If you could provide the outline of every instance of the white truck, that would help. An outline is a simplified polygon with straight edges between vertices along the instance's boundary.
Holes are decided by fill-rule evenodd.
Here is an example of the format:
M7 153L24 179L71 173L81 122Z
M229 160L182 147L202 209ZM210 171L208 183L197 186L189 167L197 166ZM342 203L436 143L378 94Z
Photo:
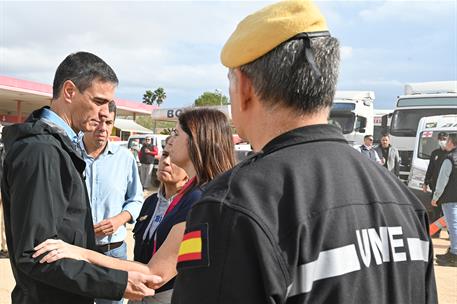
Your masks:
M393 114L390 126L391 144L399 150L400 159L400 178L406 182L410 171L416 133L419 121L422 117L436 115L457 114L457 81L443 81L437 82L414 83L405 85L405 94L398 97L395 110Z
M411 169L408 181L408 186L429 210L431 208L430 203L431 198L429 193L422 192L422 189L431 154L435 149L439 148L437 135L441 132L452 133L457 133L457 115L439 115L437 116L430 116L421 118L418 124L411 164Z
M375 98L374 92L370 91L337 91L334 99L329 118L329 123L337 126L341 128L342 132L349 144L354 145L359 145L363 144L363 137L366 135L373 135L374 128L373 121L373 106Z

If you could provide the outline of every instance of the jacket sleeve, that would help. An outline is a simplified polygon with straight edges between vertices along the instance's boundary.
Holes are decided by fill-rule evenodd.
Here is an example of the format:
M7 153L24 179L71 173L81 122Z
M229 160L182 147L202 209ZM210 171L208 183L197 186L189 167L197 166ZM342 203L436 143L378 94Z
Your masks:
M283 303L286 296L287 284L286 276L283 268L279 266L278 255L272 247L271 241L253 220L245 215L214 201L206 200L194 206L187 222L186 229L179 253L177 266L178 274L175 282L172 303L176 304L187 303L213 304L220 303ZM190 246L192 244L202 244L197 248Z
M434 150L431 154L428 167L425 175L424 182L425 185L430 185L431 181L432 174L434 171L435 162L434 159L435 155L435 151Z
M12 254L19 271L26 273L33 279L68 292L90 297L113 299L118 299L122 298L127 282L127 272L100 267L82 261L70 259L63 259L50 264L39 264L40 257L33 259L34 247L49 238L59 238L71 243L75 240L59 234L59 227L62 227L62 222L67 218L78 208L86 208L87 206L84 201L69 204L69 198L74 197L73 184L80 181L75 181L75 171L67 155L62 154L55 146L44 144L24 145L12 150L7 177L8 192L10 196L11 208L11 231L13 238L13 250Z
M400 164L400 160L399 153L397 149L395 149L394 152L394 174L398 177L400 174L400 169L399 171Z

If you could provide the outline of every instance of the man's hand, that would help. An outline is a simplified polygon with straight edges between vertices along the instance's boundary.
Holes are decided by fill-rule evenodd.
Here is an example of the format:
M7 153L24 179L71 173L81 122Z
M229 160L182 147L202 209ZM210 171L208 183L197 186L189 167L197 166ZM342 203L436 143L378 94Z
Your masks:
M159 284L163 280L159 276L153 275L146 275L138 272L130 271L128 273L128 281L125 292L123 297L132 300L141 300L147 296L152 296L155 294L155 290L148 287L149 286L153 286Z
M119 228L119 227L123 225L130 220L131 220L131 216L129 212L125 211L124 211L119 214L118 215L111 218L106 219L94 225L94 229L96 237L97 236L106 236L114 234Z
M423 184L422 187L422 191L424 192L428 192L428 188L427 184Z
M431 203L432 206L434 207L438 207L437 200L432 200Z

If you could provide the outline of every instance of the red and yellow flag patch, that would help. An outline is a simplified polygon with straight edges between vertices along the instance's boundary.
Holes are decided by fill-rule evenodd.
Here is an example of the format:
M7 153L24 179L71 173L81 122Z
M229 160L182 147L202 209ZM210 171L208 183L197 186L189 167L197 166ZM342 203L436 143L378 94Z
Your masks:
M207 244L208 236L208 228L207 224L203 224L196 227L189 227L187 228L180 246L178 257L178 267L186 267L207 266L209 265L208 254L208 242Z

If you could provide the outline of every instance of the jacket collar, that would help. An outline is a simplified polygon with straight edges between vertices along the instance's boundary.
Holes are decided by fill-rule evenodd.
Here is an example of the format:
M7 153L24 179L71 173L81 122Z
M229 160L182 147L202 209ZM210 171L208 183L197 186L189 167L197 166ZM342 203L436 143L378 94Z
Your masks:
M340 129L335 126L327 124L319 124L302 127L292 130L282 134L272 140L264 146L260 154L268 154L280 149L290 146L307 143L323 141L333 141L348 144L348 143L342 134Z

